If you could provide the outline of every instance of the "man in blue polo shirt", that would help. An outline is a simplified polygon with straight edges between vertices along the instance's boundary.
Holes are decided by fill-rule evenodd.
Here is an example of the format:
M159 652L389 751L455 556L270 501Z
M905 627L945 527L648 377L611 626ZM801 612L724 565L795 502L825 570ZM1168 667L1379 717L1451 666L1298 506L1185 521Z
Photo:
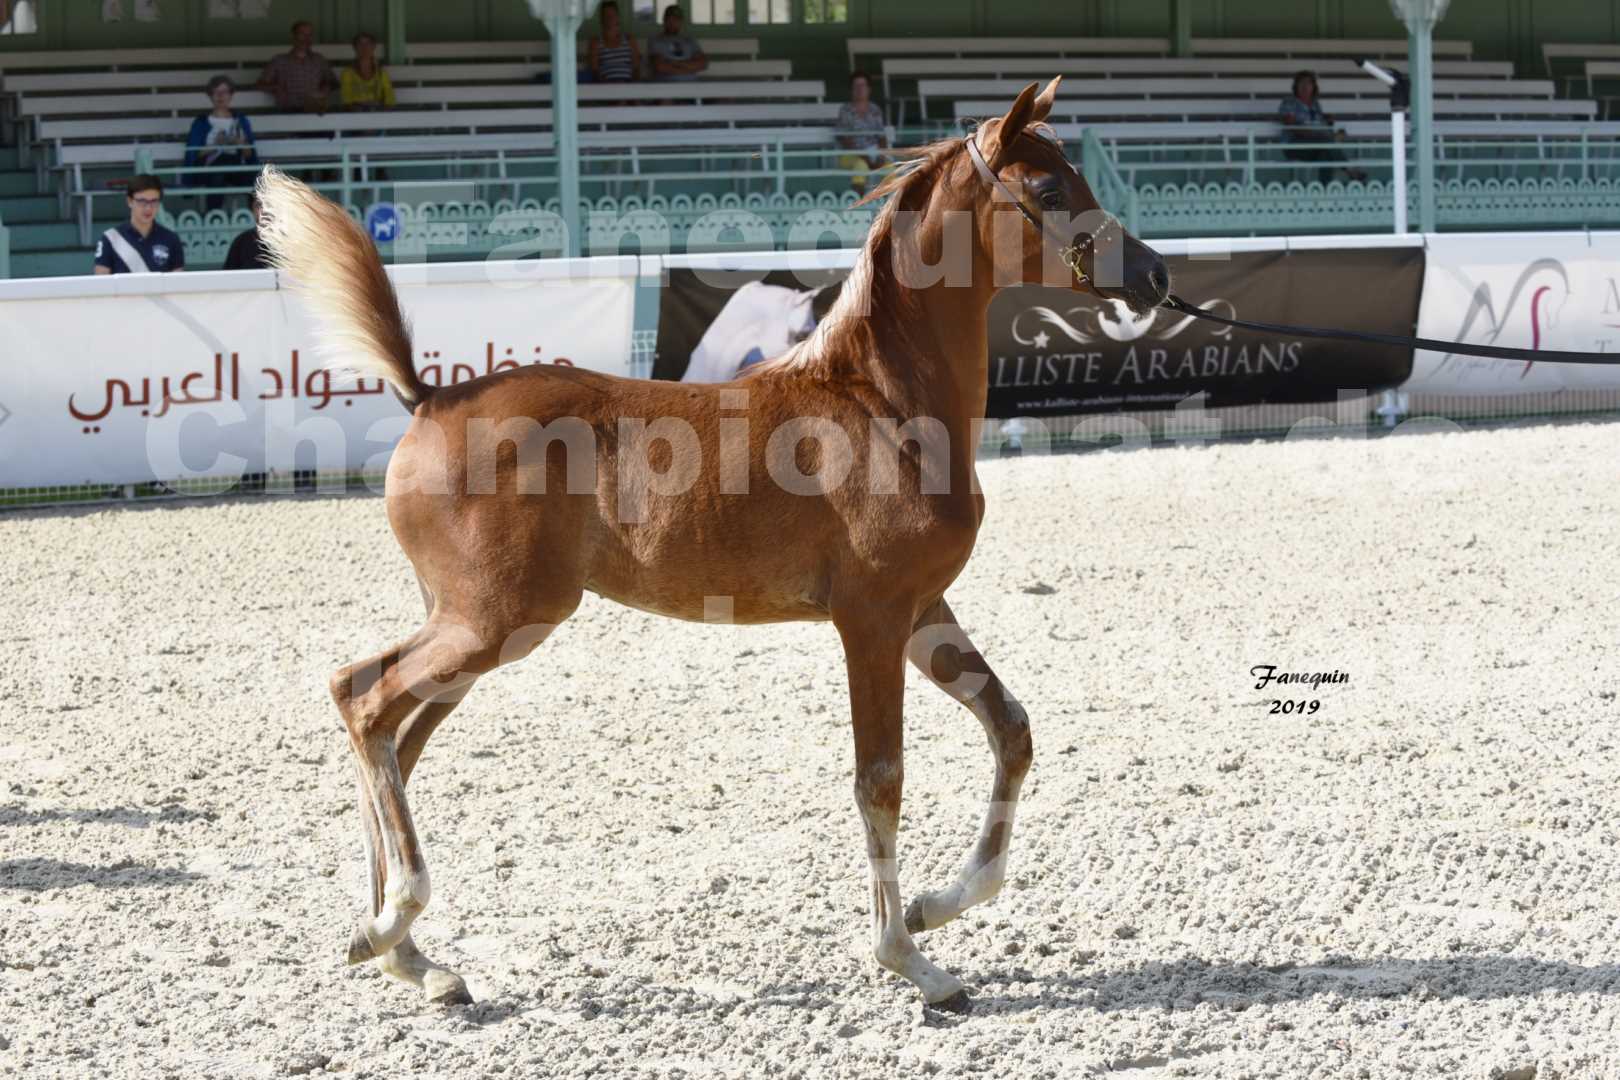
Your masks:
M96 274L170 272L184 269L184 253L182 241L177 234L157 223L156 218L162 199L162 183L157 177L143 174L131 178L127 190L127 201L130 211L130 221L107 230L98 241L94 261Z

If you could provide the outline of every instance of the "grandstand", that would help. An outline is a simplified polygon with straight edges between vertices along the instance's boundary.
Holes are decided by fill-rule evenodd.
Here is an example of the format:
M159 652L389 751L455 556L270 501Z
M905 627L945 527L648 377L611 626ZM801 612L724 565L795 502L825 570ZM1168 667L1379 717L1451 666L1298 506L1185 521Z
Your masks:
M1364 55L1403 69L1408 42L1393 15L1331 20L1338 32L1255 38L1244 21L1193 14L1195 36L1119 15L989 14L963 2L930 19L907 19L931 32L899 36L874 5L803 2L755 24L694 26L712 65L694 82L578 86L578 142L587 252L856 243L870 213L849 208L855 194L838 153L835 125L849 70L871 71L896 145L963 130L1034 78L1065 74L1065 90L1052 119L1073 157L1142 235L1230 235L1390 227L1393 203L1388 94L1351 61ZM561 252L554 75L542 23L527 18L479 40L409 40L403 62L389 65L399 102L390 112L280 115L252 84L261 64L286 47L266 34L260 43L186 44L185 28L130 49L69 40L0 40L0 256L15 277L83 272L92 237L124 215L119 179L152 170L172 186L164 211L201 267L214 263L249 220L241 198L227 210L204 211L183 163L186 126L204 108L203 82L221 72L243 84L234 104L252 117L259 157L311 177L360 216L377 201L396 206L403 226L394 255L438 259L465 258L520 244L530 253ZM1608 225L1620 222L1620 192L1615 188L1620 119L1609 118L1620 79L1620 44L1540 40L1493 31L1472 40L1442 23L1432 50L1439 228ZM1275 110L1299 67L1318 72L1324 107L1344 133L1343 152L1368 180L1323 188L1315 166L1292 158ZM317 46L335 64L351 58L346 43ZM846 21L811 23L805 13L838 9Z

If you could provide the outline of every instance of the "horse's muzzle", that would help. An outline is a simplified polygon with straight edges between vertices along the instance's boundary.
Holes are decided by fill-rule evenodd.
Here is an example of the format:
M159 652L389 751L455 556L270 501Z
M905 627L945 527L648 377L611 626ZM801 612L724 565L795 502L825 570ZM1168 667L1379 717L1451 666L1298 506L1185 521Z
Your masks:
M1135 238L1126 235L1122 286L1112 292L1115 297L1124 301L1140 316L1163 304L1172 290L1170 274L1164 259L1154 250Z

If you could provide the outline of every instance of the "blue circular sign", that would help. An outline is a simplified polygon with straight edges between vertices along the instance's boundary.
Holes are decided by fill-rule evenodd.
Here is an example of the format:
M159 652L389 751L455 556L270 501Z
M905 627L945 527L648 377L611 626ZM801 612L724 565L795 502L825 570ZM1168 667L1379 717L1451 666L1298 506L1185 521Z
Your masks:
M366 216L366 227L373 240L380 244L393 243L399 236L401 223L398 211L391 203L380 203L371 207Z

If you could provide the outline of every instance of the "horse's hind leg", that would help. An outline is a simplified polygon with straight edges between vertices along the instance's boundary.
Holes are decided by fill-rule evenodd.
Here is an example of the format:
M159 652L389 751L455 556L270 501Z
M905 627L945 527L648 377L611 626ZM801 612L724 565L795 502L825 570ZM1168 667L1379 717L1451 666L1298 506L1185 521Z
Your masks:
M471 1003L471 996L459 974L433 963L419 951L408 932L401 941L378 959L383 972L426 991L431 1000L446 1004ZM441 722L452 712L470 689L470 685L462 688L461 696L418 703L400 726L396 741L396 754L402 784L407 785L428 739ZM359 812L363 825L371 901L370 913L374 918L382 912L386 866L376 809L356 760L359 791ZM427 615L431 617L435 605L431 593L418 577Z
M855 749L855 799L863 820L872 875L874 951L879 964L916 984L930 1005L965 1012L970 1005L961 980L932 964L915 945L902 916L898 875L897 838L903 779L903 714L905 626L885 627L834 615L843 642L848 670Z
M458 702L475 677L499 663L501 643L487 644L466 628L431 617L426 627L402 645L368 661L339 670L332 678L332 692L348 730L364 797L375 817L365 819L370 847L382 857L372 859L374 879L378 861L381 865L380 885L373 883L374 915L357 930L349 947L351 964L386 954L404 941L411 922L429 901L430 888L426 865L409 813L396 737L403 725L423 706ZM420 753L420 740L414 741L414 753Z
M984 727L997 767L989 804L977 841L956 881L944 889L916 897L906 910L905 925L913 933L935 928L959 916L965 909L996 897L1003 885L1015 810L1021 785L1033 758L1028 720L1023 708L1004 687L959 626L943 598L920 618L908 650L908 658L923 674L972 711Z
M379 958L379 965L385 973L425 991L431 1001L445 1004L471 1004L472 998L462 978L450 969L434 963L420 952L408 932L401 941ZM460 702L456 700L421 702L401 726L397 737L396 750L402 783L407 784L429 736ZM378 833L377 815L362 783L360 811L365 823L372 898L371 914L376 917L382 910L386 865Z

